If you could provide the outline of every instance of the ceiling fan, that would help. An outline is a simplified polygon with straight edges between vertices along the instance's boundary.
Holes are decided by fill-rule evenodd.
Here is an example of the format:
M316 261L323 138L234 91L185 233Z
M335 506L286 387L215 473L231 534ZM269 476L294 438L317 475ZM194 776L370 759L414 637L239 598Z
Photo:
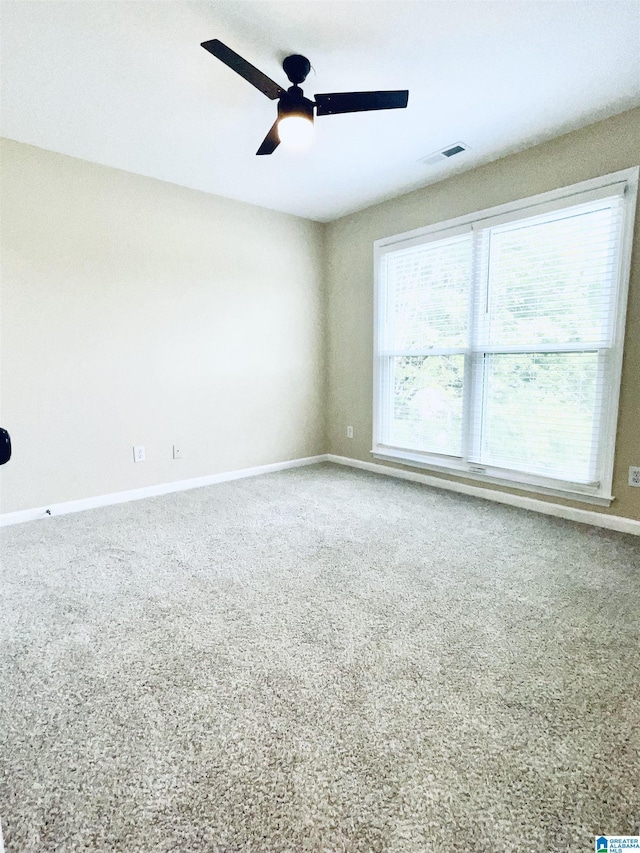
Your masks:
M280 86L219 40L213 39L200 45L257 88L272 100L278 100L278 117L257 151L257 155L271 155L281 142L291 147L304 148L310 143L313 132L314 108L317 116L364 111L405 108L408 102L408 90L335 93L315 94L315 101L305 98L299 84L305 81L311 67L309 60L302 55L290 55L283 60L283 69L292 86L286 90Z

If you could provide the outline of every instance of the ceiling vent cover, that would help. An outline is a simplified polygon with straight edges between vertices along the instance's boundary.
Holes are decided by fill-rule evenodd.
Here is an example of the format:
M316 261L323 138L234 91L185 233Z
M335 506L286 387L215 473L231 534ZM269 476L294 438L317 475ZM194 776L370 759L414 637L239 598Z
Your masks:
M468 150L469 146L462 142L458 142L449 145L442 149L427 156L419 161L425 165L435 165L446 161Z

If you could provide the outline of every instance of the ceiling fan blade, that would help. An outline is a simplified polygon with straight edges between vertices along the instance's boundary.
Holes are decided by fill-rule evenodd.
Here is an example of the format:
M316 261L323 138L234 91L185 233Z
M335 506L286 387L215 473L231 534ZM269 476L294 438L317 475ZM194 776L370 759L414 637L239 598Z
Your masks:
M403 108L407 107L409 90L394 90L392 91L356 92L344 93L315 94L316 110L318 116L352 112Z
M256 153L258 155L271 155L280 143L280 141L277 130L278 120L276 120Z
M285 91L276 83L216 38L200 45L253 85L271 99L275 100L283 95Z

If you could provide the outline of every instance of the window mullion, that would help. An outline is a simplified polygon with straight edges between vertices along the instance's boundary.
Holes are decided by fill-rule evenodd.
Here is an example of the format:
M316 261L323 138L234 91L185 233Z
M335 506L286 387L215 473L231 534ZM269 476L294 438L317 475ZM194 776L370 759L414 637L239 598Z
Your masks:
M469 310L469 351L465 361L463 460L468 464L473 460L479 458L481 432L479 428L482 415L483 383L483 353L481 348L484 336L483 331L486 321L488 290L488 231L481 229L473 229L471 288Z

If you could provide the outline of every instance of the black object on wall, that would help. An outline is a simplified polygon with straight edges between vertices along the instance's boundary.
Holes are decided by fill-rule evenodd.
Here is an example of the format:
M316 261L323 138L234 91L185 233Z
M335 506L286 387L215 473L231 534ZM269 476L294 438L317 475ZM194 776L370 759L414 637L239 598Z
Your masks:
M11 441L9 433L4 429L0 427L0 465L5 464L11 457Z

